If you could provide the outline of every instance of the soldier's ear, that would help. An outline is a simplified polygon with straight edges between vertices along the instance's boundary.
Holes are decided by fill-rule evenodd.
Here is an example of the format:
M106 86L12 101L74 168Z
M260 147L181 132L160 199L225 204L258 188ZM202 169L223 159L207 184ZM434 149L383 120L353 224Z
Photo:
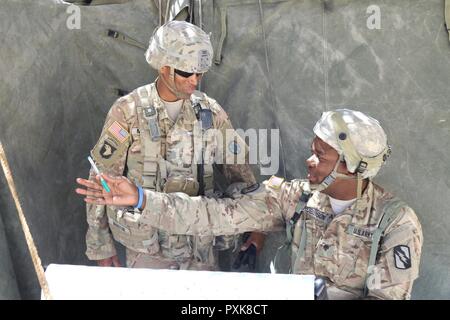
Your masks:
M345 161L341 161L338 168L338 172L342 173L349 176L354 176L357 174L355 173L350 173L352 172L348 171L347 166Z
M161 67L159 71L160 71L160 74L165 76L167 77L169 75L170 71L170 67L166 66L162 66L164 67Z

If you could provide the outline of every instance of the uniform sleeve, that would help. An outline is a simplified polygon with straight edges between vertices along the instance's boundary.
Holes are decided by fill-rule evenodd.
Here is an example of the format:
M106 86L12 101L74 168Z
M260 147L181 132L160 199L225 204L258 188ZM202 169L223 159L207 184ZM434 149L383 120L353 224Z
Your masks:
M223 153L223 157L224 161L223 166L223 173L229 184L240 182L245 182L249 187L257 182L250 165L249 147L242 138L234 129L229 119L225 121L220 129L221 134L226 138L222 140L222 144L219 148L219 153Z
M215 168L225 179L228 186L232 184L241 182L249 186L255 185L257 181L249 163L248 152L248 147L243 139L237 135L227 115L217 102L213 100L212 102L213 104L212 108L216 111L215 114L214 125L222 139L217 139L218 143L216 153L220 155L219 159L220 164L216 164ZM229 249L231 245L236 243L238 234L234 235L216 237L215 248L221 250ZM240 152L242 150L245 158L240 161L231 162L228 160L234 160L234 151ZM230 149L227 150L227 145L233 148L237 148L236 150ZM221 154L228 152L228 159L227 155L223 156ZM228 244L223 246L219 244ZM233 146L229 144L233 142ZM227 137L229 138L227 142Z
M173 234L204 235L231 235L251 231L278 231L284 228L286 215L280 202L283 197L282 189L274 190L264 182L258 189L250 193L237 195L232 198L216 199L201 197L190 197L182 193L164 194L146 190L146 205L139 222L167 231Z
M92 157L96 163L100 171L114 175L122 175L124 171L127 152L129 144L129 126L124 112L126 105L125 100L119 99L111 108L106 118L105 123L98 141L91 152ZM116 255L116 251L111 233L109 229L108 219L106 213L106 206L87 204L86 210L87 216L88 230L86 236L86 255L91 260L101 260ZM89 179L91 179L96 175L91 168Z
M389 299L410 299L414 280L418 277L423 237L420 223L412 208L404 207L397 218L393 222L386 231L380 246L374 271L368 280L368 298Z
M227 181L230 184L238 182L245 182L249 187L257 182L251 167L250 164L249 148L245 141L234 129L231 122L223 109L215 101L214 109L218 110L216 114L215 126L219 135L217 147L218 147L217 153L220 157L216 157L221 164L221 170ZM257 159L252 159L255 165Z
M291 217L296 203L302 191L300 183L283 182L282 178L271 179L262 183L257 190L244 194L233 194L232 198L217 199L202 197L190 197L183 193L174 193L166 194L145 190L146 202L145 207L139 219L139 223L143 225L147 224L173 234L202 235L229 235L251 231L281 231L285 226L285 221Z

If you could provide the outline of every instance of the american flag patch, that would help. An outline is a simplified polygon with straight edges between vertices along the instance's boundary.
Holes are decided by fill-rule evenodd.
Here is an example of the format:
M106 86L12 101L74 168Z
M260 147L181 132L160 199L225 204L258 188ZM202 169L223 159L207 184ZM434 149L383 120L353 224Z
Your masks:
M277 176L272 176L269 180L267 185L273 189L279 189L284 181L284 178L276 177Z
M123 143L127 139L129 135L128 131L123 128L116 120L108 129L108 132L112 134L113 137L117 139L120 143Z

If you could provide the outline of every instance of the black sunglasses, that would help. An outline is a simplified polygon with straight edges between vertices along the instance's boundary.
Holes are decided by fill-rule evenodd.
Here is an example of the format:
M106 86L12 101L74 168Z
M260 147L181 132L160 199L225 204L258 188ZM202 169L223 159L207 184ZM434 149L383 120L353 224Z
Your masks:
M175 69L174 68L174 72L179 75L185 78L187 78L191 77L194 73L186 72L181 70ZM202 73L195 73L197 77L200 77L204 74Z

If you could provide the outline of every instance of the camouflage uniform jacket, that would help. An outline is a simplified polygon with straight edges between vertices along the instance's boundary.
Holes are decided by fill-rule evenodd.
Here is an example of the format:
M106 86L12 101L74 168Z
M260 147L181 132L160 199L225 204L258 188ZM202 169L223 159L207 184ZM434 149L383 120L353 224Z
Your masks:
M314 191L295 226L291 250L292 272L302 274L313 274L326 277L333 286L362 298L367 272L371 241L370 235L380 221L384 205L394 197L370 181L360 200L340 214L334 215L327 195ZM156 227L178 234L230 234L256 230L263 231L280 230L293 215L306 181L301 179L288 182L272 183L270 179L254 191L244 194L237 194L231 199L206 199L198 197L191 198L178 193L166 195L146 190L147 202L141 220ZM422 242L422 232L420 223L414 211L408 207L402 207L395 218L388 226L380 243L373 274L377 279L369 279L375 284L368 290L368 297L384 299L409 299L413 283L418 276Z
M156 107L158 114L158 121L161 133L161 148L160 153L167 161L168 170L176 174L189 174L196 175L195 171L196 165L180 163L180 159L190 161L192 157L193 139L188 138L192 136L193 126L198 123L190 100L184 100L179 116L175 122L170 119L161 100L158 96L155 83L137 89L128 95L117 100L111 108L107 116L100 138L91 153L100 170L115 175L125 175L134 182L143 185L143 168L145 144L142 134L142 127L138 121L144 122L138 111L141 103L137 90L145 89L148 94L150 102ZM98 260L107 258L117 254L113 242L112 232L115 239L125 245L128 249L149 254L161 253L165 258L183 261L196 258L202 263L213 264L211 254L214 237L171 236L165 232L157 230L148 225L141 224L137 227L134 221L128 221L125 217L131 217L133 213L121 211L111 207L87 205L87 213L88 229L86 237L87 247L86 253L89 259ZM254 176L249 166L245 164L222 164L221 168L229 183L238 182L244 182L250 185L256 183ZM203 105L212 110L213 118L213 127L219 131L234 130L226 114L216 101L203 94ZM214 155L222 153L224 157L230 157L229 153L232 148L216 143L214 139L214 134L207 134L212 130L205 130L205 162ZM211 185L213 176L211 165L205 165L205 183ZM237 143L244 143L236 148L248 151L247 147L241 138ZM187 146L180 141L188 137ZM226 159L221 163L230 163ZM91 179L93 174L91 169Z

